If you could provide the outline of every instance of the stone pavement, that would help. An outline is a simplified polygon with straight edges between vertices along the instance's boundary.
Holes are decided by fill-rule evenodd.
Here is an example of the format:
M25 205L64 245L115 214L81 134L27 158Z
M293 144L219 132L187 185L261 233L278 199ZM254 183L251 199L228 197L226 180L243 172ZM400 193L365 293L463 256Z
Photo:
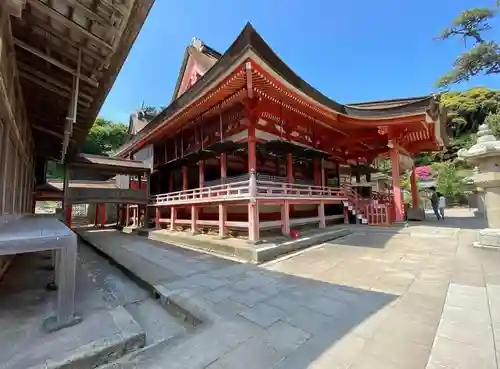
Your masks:
M473 248L471 244L476 238L476 230L466 230L469 219L465 210L433 227L427 223L400 231L359 228L357 233L334 242L321 245L261 266L237 263L110 230L90 231L82 233L85 238L132 271L166 297L203 318L204 323L185 335L169 342L160 351L134 353L108 367L116 368L164 368L167 361L169 368L219 368L348 369L398 369L498 368L495 359L500 306L500 253ZM463 314L454 313L453 306L466 310L466 322ZM456 322L463 324L469 334L464 336ZM468 358L474 359L472 367Z

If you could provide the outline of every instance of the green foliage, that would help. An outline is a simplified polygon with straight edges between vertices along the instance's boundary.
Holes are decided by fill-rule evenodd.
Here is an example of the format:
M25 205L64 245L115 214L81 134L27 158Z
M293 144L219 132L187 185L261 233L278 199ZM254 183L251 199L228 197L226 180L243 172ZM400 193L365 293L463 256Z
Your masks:
M489 127L492 133L496 138L500 138L500 114L492 114L494 113L490 114L486 117L485 122Z
M126 142L128 136L127 131L127 127L121 123L117 123L100 118L97 118L89 133L83 146L82 151L84 153L100 155L108 155Z
M437 172L437 191L441 193L448 198L457 200L463 196L463 188L462 179L459 175L459 171L457 167L454 163L447 162L443 163L436 163L432 165L433 169Z
M417 165L429 165L436 162L455 161L457 152L461 149L471 147L476 141L476 133L479 126L484 123L487 116L500 114L500 90L494 90L483 87L478 87L459 92L447 92L442 94L441 99L442 105L448 109L448 116L446 124L450 142L446 150L438 153L427 153L419 155L415 158Z
M61 179L64 178L64 166L54 161L49 161L47 164L47 178L57 179Z
M438 80L437 85L440 87L446 87L452 84L469 80L472 77L479 74L496 74L500 73L500 46L496 41L484 39L483 33L492 29L489 21L497 15L496 10L488 8L473 8L462 13L453 20L450 27L443 30L439 38L443 40L453 37L458 37L462 38L467 48L467 40L472 40L472 48L458 57L453 64L452 70L447 73ZM498 7L500 5L500 1L496 1Z
M484 121L487 115L500 111L500 91L489 89L485 87L476 87L460 92L448 92L441 95L441 102L444 107L448 109L448 119L447 124L448 132L451 137L458 137L465 133L472 133L476 132L478 128Z

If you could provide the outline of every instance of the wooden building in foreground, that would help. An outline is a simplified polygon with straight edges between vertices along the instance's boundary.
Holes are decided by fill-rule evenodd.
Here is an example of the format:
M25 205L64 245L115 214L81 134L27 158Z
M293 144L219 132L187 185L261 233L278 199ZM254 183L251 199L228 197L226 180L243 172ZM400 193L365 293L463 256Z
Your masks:
M265 42L249 23L225 53L221 55L195 38L187 48L172 101L168 107L140 130L115 154L120 157L150 162L155 168L150 181L151 196L148 213L155 214L155 226L174 229L178 225L188 226L196 233L200 228L217 227L221 236L226 236L228 229L247 230L249 241L258 241L260 231L277 228L288 234L292 226L313 223L323 228L331 220L342 219L371 224L386 224L404 219L404 209L400 186L400 173L413 167L412 155L420 152L440 150L445 143L444 112L440 107L438 95L345 105L337 103L320 93L292 71ZM392 191L383 194L375 193L368 199L363 198L350 186L340 180L342 170L348 164L362 169L383 156L392 159ZM418 204L418 194L413 174L413 203ZM135 208L134 214L145 210Z

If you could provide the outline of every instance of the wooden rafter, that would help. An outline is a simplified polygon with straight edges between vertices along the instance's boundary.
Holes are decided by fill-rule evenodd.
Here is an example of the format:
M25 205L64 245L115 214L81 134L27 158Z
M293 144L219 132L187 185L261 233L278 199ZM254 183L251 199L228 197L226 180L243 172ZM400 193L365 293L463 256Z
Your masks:
M60 79L54 78L38 70L36 70L25 64L20 62L18 65L22 76L22 72L26 72L31 74L71 94L71 87L66 84L61 83ZM85 93L79 92L79 99L85 100L92 103L93 98L89 95Z
M67 98L71 101L71 93L67 92L49 84L49 83L45 82L37 77L34 76L24 71L20 71L20 73L21 77L26 79L31 82L34 83L47 90L57 94L62 97ZM90 104L79 99L78 101L78 105L79 105L86 108L90 108Z
M113 46L108 43L80 25L71 20L62 14L58 12L49 6L37 0L27 0L30 5L31 6L41 12L53 19L61 23L65 26L80 33L91 41L110 51L114 51Z
M31 53L39 57L65 71L75 76L77 75L77 71L40 51L22 41L18 39L14 39L14 44ZM98 87L99 86L98 82L81 74L80 79L94 87Z

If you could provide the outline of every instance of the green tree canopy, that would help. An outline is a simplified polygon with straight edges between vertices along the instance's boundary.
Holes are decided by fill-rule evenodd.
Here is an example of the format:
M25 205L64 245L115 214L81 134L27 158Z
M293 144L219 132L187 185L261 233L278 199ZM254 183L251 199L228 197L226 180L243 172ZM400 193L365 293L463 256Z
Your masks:
M497 15L496 9L484 8L475 8L465 11L459 15L452 21L451 25L443 30L439 38L443 40L455 37L460 37L464 42L465 47L471 46L471 48L456 58L451 70L439 79L437 83L438 87L446 87L452 84L469 80L472 77L481 74L496 74L500 73L500 44L493 40L489 40L485 38L484 34L492 28L489 21ZM500 6L500 1L497 0L496 4Z
M476 133L479 126L485 122L487 117L491 115L495 116L500 113L500 90L494 90L483 87L478 87L459 92L447 92L442 95L441 102L448 110L447 123L446 121L447 132L450 138L449 146L444 151L437 153L421 154L416 157L416 161L418 165L429 165L435 162L455 161L457 152L462 148L468 148L476 142Z
M480 125L484 122L485 118L490 114L500 112L500 90L494 90L483 87L478 87L460 92L447 92L442 95L441 101L442 105L448 109L448 115L447 124L448 134L453 138L466 134L475 133Z
M97 118L92 127L88 135L81 151L84 153L100 155L108 155L126 142L128 136L127 129L125 125L100 118Z

